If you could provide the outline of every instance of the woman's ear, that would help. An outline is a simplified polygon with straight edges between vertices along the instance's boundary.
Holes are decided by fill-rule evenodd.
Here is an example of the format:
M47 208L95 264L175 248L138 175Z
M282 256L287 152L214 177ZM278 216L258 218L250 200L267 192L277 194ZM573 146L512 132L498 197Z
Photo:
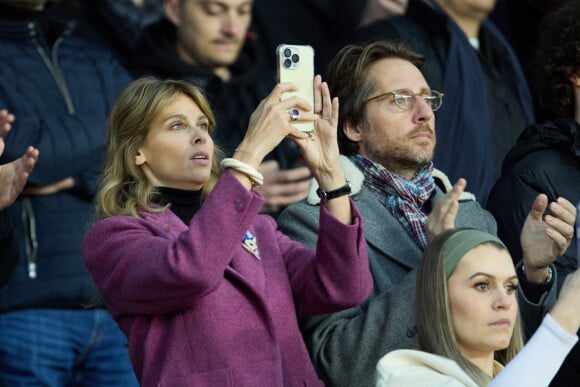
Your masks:
M146 160L144 155L140 150L137 153L136 157L135 155L135 163L138 167L139 166L145 163Z

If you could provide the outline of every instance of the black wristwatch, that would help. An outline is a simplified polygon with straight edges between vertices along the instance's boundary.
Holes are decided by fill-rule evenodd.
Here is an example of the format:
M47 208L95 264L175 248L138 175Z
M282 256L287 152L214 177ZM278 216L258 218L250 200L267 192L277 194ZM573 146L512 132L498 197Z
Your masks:
M322 202L326 202L326 201L346 195L349 195L351 192L351 187L349 179L345 179L345 185L337 189L330 191L324 191L319 187L316 192Z

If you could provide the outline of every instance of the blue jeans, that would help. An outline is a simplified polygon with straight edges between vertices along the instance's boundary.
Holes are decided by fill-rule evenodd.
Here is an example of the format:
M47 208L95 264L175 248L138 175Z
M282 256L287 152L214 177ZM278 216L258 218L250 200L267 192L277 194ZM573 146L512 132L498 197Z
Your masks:
M129 358L126 346L127 340L109 313L103 309L89 310L29 309L0 314L0 379L6 387L19 386L48 386L52 387L79 386L138 386Z

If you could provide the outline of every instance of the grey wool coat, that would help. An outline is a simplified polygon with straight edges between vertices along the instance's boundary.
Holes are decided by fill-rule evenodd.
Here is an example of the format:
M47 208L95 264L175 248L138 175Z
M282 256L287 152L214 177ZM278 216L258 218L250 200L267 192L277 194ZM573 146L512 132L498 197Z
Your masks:
M317 372L327 386L373 386L377 362L386 353L396 349L419 349L414 308L416 281L416 270L422 255L422 250L411 236L403 227L363 184L364 176L348 158L341 156L341 165L352 186L351 196L365 221L365 234L374 286L371 296L360 306L336 313L311 318L301 322L301 330ZM278 218L278 228L291 238L300 241L306 246L315 246L318 232L319 200L315 192L318 187L314 184L307 199L288 207ZM455 223L456 227L469 227L496 234L497 226L493 217L477 203L472 194L464 193L459 200L459 210ZM520 308L526 327L533 330L539 325L544 315L555 301L555 285L543 295L539 304L530 303L520 290L519 296ZM453 187L446 176L435 169L433 173L437 185L433 203Z

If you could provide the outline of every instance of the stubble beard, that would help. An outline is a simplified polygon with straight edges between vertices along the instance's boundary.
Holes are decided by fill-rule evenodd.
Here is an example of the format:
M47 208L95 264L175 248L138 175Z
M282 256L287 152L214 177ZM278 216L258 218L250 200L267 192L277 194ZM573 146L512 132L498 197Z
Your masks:
M369 159L383 166L387 169L393 172L398 173L411 170L417 171L429 164L433 158L433 150L417 152L411 152L409 147L401 146L396 146L386 150L380 150L370 151L368 154Z
M406 141L395 144L391 144L387 149L374 146L366 151L369 159L374 162L380 164L387 169L393 172L398 173L411 170L416 172L427 165L432 162L434 154L435 144L435 138L434 131L428 127L420 127L409 134ZM425 141L425 144L418 144L423 147L416 149L417 145L410 142L410 137L420 131L429 131L433 137L433 141Z

